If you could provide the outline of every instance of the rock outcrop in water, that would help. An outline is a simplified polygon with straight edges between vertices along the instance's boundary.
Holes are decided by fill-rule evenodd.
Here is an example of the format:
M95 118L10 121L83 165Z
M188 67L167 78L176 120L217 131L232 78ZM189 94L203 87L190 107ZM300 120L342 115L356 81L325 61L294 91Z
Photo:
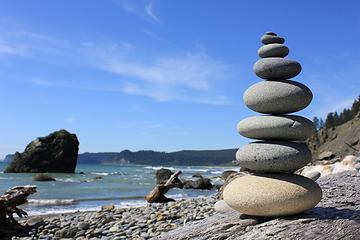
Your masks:
M33 141L28 145L23 153L16 152L14 159L5 170L5 172L11 172L15 173L24 172L35 172L39 173L46 172L51 172L74 173L76 166L79 146L79 142L76 135L70 133L65 130L59 130L45 137L40 137Z
M252 110L266 115L250 117L239 122L238 131L243 136L260 141L253 142L239 149L236 154L236 161L241 168L247 169L254 174L234 179L224 188L223 195L225 202L234 209L248 215L265 217L284 216L296 214L312 208L321 200L322 192L319 186L312 179L292 173L308 164L312 159L312 154L304 141L315 133L315 125L309 120L300 116L286 114L299 111L307 107L312 99L312 92L305 85L288 79L298 75L301 71L301 66L298 62L285 58L289 52L288 48L282 44L286 41L272 32L268 32L260 39L264 45L259 49L258 53L261 58L254 64L254 71L257 76L265 80L253 85L246 90L243 97L245 104Z

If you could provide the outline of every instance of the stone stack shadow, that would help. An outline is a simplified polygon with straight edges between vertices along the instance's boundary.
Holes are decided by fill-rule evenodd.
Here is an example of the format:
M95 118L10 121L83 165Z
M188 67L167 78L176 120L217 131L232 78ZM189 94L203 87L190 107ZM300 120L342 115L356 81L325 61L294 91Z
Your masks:
M226 186L223 193L225 202L232 208L248 215L270 217L296 214L312 208L321 200L322 192L318 184L308 178L293 173L298 169L308 164L312 159L312 154L304 141L316 132L313 122L303 117L287 114L299 111L307 107L310 103L313 96L311 90L303 84L289 79L298 75L301 71L301 66L298 62L285 58L290 50L284 45L285 39L272 32L268 32L260 38L264 45L257 51L260 58L254 65L254 71L257 76L265 80L257 83L248 88L242 97L246 106L256 112L264 114L247 118L239 122L237 126L238 132L245 137L257 140L239 149L236 154L236 161L241 168L249 170L252 174L247 176L237 178Z

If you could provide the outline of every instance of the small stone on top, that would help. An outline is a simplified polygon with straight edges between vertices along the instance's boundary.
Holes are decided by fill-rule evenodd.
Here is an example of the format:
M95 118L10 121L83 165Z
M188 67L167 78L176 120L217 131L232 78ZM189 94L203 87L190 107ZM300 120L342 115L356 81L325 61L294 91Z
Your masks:
M269 31L264 33L266 34L264 35L268 35L277 36L277 34L273 32Z
M279 44L283 44L285 41L285 39L279 36L266 34L261 37L261 42L266 45L269 44L277 43Z

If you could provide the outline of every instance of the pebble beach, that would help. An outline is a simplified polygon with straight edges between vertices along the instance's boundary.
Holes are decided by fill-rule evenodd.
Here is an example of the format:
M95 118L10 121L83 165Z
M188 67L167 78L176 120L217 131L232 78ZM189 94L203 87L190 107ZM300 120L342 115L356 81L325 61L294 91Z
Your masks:
M19 221L20 223L34 226L27 236L21 237L13 237L12 239L73 239L79 240L84 239L149 239L153 237L161 235L163 233L188 224L192 222L201 220L215 214L214 205L216 201L214 197L205 197L201 198L184 199L179 201L160 204L149 204L143 207L117 208L112 205L102 207L102 210L90 212L79 212L54 215L35 216L31 216L27 219Z

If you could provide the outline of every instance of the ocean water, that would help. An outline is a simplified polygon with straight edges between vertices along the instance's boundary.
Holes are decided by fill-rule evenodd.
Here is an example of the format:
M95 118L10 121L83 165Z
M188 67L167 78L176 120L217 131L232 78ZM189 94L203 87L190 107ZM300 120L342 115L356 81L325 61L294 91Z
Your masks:
M33 173L4 173L3 171L7 164L0 162L0 194L13 186L22 185L37 185L37 192L29 197L29 202L21 207L30 214L42 214L72 212L77 211L98 210L104 205L114 204L121 207L139 206L147 204L144 199L145 195L151 191L155 184L155 172L162 167L157 167L138 165L102 165L78 164L76 170L77 174L66 174L54 173L48 174L58 180L51 182L38 182L32 181ZM221 167L178 166L174 167L166 167L173 171L182 170L181 178L191 177L192 174L199 173L216 181L216 176L220 176L224 170L237 170L233 167ZM167 196L177 199L207 196L213 194L217 190L171 189ZM94 177L101 177L103 178L95 181ZM79 174L79 172L84 172L84 174Z

